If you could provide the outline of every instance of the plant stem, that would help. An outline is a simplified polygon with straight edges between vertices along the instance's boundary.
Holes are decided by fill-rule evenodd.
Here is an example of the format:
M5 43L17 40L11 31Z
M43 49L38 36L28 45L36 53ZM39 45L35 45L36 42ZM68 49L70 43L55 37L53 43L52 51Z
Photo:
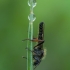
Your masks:
M27 51L27 70L33 70L33 63L32 56L32 52L28 50ZM28 34L28 38L31 39L33 38L33 24L30 24L29 22L29 29ZM30 48L28 49L32 50L32 45L33 47L32 42L33 41L28 41L27 48Z
M29 22L28 35L28 39L32 39L31 40L33 39L33 0L31 0L30 3L31 7L30 5L30 13L29 20L30 18ZM33 65L32 52L28 50L27 50L27 70L33 70ZM33 41L28 41L27 48L29 48L31 51L33 46L32 43L32 42Z
M28 18L29 18L29 22L28 35L28 39L32 39L31 40L33 39L33 20L34 22L36 18L35 17L34 12L33 14L33 9L36 5L36 0L29 0L28 3L28 4L30 7L30 14ZM32 52L28 50L27 51L27 70L33 70L33 61ZM28 40L27 47L28 48L31 50L33 50L33 48L32 41L29 41Z

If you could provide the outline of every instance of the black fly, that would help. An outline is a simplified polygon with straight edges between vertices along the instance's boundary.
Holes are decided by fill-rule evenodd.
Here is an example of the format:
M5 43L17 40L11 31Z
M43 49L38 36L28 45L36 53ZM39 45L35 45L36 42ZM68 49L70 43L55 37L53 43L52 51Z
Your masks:
M44 23L42 21L39 25L39 29L38 40L37 39L38 43L35 47L34 45L33 52L34 52L33 56L34 60L33 65L35 66L34 69L39 65L41 61L44 56L44 51L43 47L44 39Z
M33 58L34 62L33 63L34 69L39 65L41 61L44 56L44 52L45 52L43 47L44 39L44 22L41 22L39 25L39 31L38 38L34 38L33 40L28 39L24 39L27 40L29 40L34 42L38 42L38 43L35 47L34 45L32 52L29 48L25 48L29 50L33 53ZM25 58L24 56L23 58ZM23 41L24 41L24 40L23 40Z

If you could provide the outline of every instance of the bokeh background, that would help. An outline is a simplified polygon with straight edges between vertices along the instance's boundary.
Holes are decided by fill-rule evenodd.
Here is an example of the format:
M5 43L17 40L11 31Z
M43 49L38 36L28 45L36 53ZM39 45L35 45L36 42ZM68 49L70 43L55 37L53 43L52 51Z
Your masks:
M34 9L34 14L35 12L36 19L34 23L34 37L36 37L38 33L38 25L42 20L45 24L45 38L44 38L45 40L44 47L47 48L47 55L46 57L40 64L36 69L37 70L70 70L70 0L37 0L37 5ZM0 0L0 70L26 70L26 59L23 59L22 56L26 56L26 52L25 48L27 43L26 41L24 42L21 41L26 38L27 38L28 34L27 36L28 32L27 34L28 29L28 25L29 21L28 18L27 18L30 12L30 8L27 4L27 0Z

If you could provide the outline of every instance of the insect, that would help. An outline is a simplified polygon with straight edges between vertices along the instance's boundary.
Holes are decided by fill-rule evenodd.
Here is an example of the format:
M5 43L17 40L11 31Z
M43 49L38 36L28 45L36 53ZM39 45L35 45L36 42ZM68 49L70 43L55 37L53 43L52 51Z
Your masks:
M38 40L37 39L38 43L35 47L34 45L33 51L34 51L33 57L35 61L34 61L33 65L35 66L34 69L39 65L41 61L44 56L44 51L43 47L44 39L44 23L42 21L39 25L39 27Z
M28 49L30 48L25 48L27 49L33 53L33 58L34 62L33 63L34 69L39 65L42 60L42 59L44 56L44 51L43 47L44 39L44 22L41 22L39 25L39 29L38 38L33 38L33 40L27 39L26 39L22 41L29 40L34 42L38 42L38 44L32 48L34 49L32 50Z

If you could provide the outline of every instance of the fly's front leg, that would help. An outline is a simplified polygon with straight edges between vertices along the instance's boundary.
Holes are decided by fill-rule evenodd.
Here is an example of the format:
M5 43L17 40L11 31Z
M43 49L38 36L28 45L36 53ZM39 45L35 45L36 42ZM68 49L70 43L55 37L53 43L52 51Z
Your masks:
M21 40L24 41L28 40L32 41L33 40L27 39L23 39L25 40Z
M29 40L29 41L33 41L34 43L35 39L31 39L33 40L29 39L25 39L21 41L23 41Z
M23 41L30 40L28 41L37 42L42 42L44 40L39 40L36 38L31 39L33 40L29 39L25 39L21 41Z

